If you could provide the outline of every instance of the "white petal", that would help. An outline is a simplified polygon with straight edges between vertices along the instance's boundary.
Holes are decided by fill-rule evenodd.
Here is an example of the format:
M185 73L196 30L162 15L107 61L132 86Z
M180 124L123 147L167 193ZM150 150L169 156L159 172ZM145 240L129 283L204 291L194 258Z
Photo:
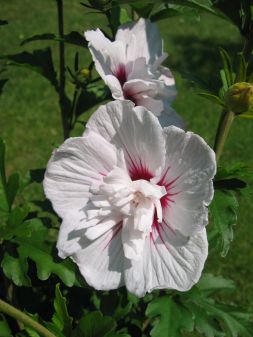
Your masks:
M164 141L161 127L157 118L143 107L134 107L133 103L129 101L115 101L103 106L101 106L92 116L87 124L86 129L95 131L100 134L107 140L111 142L119 149L123 149L128 169L132 179L136 180L138 175L145 179L144 174L147 178L148 175L153 176L157 170L163 165L164 159Z
M167 161L165 167L167 167L161 176L162 183L167 189L170 195L167 203L168 207L164 207L163 212L164 219L171 227L180 231L186 236L194 234L203 228L208 223L208 212L207 207L212 199L213 195L213 191L212 180L216 171L215 155L213 151L205 142L202 138L192 133L186 133L182 130L173 126L164 129L164 133L166 138L167 154Z
M164 83L166 87L165 88L166 91L164 95L168 98L171 103L176 97L177 93L177 92L175 84L175 80L173 75L169 68L161 66L159 66L158 69L157 73L158 75L158 80L163 82Z
M125 257L130 260L137 260L141 259L145 242L145 234L144 232L134 228L134 217L129 217L124 220L122 230L121 236L123 247Z
M105 81L105 75L112 75L116 73L118 68L121 64L125 64L125 49L124 44L120 41L116 41L112 42L104 36L104 34L98 29L95 31L85 31L85 39L89 42L88 46L92 55L93 59L95 63L96 69L100 75Z
M116 40L121 41L126 45L130 47L127 50L127 60L130 61L135 59L139 57L145 57L148 63L154 63L155 60L162 55L162 50L163 44L158 28L156 24L152 23L148 20L141 18L136 22L127 24L120 26L117 32L116 36Z
M71 138L65 141L53 154L48 164L43 184L46 196L50 199L56 212L63 218L70 210L78 210L83 208L86 204L90 195L90 188L91 184L99 184L104 176L113 168L117 161L117 157L116 150L113 145L108 142L97 133L91 132L88 137L83 137Z
M116 212L111 211L109 216L104 217L97 225L93 226L90 227L86 230L85 235L89 240L94 240L96 239L107 232L114 227L121 221L122 217L119 213L114 213Z
M127 289L138 297L143 297L146 293L156 289L161 289L165 288L174 289L181 291L187 291L199 280L207 255L208 249L208 245L205 228L195 236L190 238L186 245L178 247L168 243L166 237L166 233L164 232L160 235L154 235L153 239L147 238L143 252L143 256L141 260L131 260L132 264L131 268L126 268L125 273L125 281Z
M71 258L77 263L81 273L88 284L98 290L105 290L116 289L124 284L123 275L124 261L124 257L121 238L121 228L119 224L104 234L94 241L93 241L88 244L84 241L81 249Z
M84 235L85 229L83 226L85 219L84 213L81 211L73 211L69 210L69 213L64 218L61 224L57 242L58 255L62 258L66 258L66 257L70 256L80 249L80 245L79 243L81 239L85 237Z

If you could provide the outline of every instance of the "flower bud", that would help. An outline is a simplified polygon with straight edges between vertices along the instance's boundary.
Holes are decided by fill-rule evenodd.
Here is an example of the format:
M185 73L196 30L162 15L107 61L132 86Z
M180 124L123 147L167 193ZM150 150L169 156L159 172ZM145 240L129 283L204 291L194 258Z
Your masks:
M237 83L231 86L225 94L225 103L228 109L232 111L236 114L239 114L244 113L251 109L253 106L253 84L245 82L240 82L242 83Z
M88 68L84 68L82 69L78 72L79 77L78 75L78 77L87 79L88 77L89 79L90 74L90 70Z

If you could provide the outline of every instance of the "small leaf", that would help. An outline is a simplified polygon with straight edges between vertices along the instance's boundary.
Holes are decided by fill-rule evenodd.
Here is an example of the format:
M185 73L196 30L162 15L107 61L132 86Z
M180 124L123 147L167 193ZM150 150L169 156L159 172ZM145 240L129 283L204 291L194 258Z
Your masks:
M224 107L224 103L219 96L217 96L207 92L201 92L199 93L198 94L198 95L207 99L212 102L221 106Z
M238 203L236 198L233 192L229 191L224 191L216 190L213 201L211 204L210 208L214 229L220 236L221 248L221 256L225 257L229 249L231 243L233 239L233 226L236 224L237 218Z
M17 193L19 188L19 174L17 173L13 173L9 178L7 184L7 195L10 208L11 208Z
M223 67L224 72L226 80L226 84L227 90L234 82L235 75L234 75L232 67L232 63L230 57L226 51L224 49L220 48L220 53L222 61ZM223 80L225 83L224 79Z
M184 307L179 303L174 302L172 298L168 296L162 296L164 297L157 298L153 300L149 303L146 311L146 315L150 318L155 318L159 317L159 319L155 321L154 326L150 334L153 337L169 336L170 337L181 337L183 330L191 332L193 329L193 322L191 313Z
M96 312L91 312L86 315L81 319L72 336L70 337L80 337L78 336L87 337L103 337L109 333L114 329L116 325L114 320L110 317L106 316L104 316L98 311L94 311Z
M60 285L58 284L57 283L55 290L55 295L54 306L55 312L52 318L52 322L56 325L59 330L63 332L66 336L70 335L72 331L72 325L73 319L69 315L67 308L66 302L66 298L62 296L60 289Z

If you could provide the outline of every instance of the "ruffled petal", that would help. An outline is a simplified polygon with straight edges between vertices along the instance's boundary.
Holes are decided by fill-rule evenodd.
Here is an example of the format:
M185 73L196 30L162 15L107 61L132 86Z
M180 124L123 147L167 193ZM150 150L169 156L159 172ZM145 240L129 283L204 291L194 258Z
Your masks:
M120 26L118 30L115 39L118 41L122 41L126 46L130 46L127 49L127 60L130 61L140 57L145 57L148 63L154 63L156 59L162 55L163 43L157 25L153 23L146 19L141 18L136 22L130 23Z
M102 32L98 29L94 31L86 31L84 35L88 42L88 46L90 50L98 72L103 79L105 75L114 74L117 70L120 65L125 63L125 48L124 44L120 41L115 41L113 42L106 38Z
M130 268L125 267L125 283L128 290L132 293L139 297L145 296L146 292L150 292L155 289L161 289L165 288L174 289L181 291L187 291L199 280L206 258L207 258L208 246L207 238L205 228L200 233L190 238L186 244L181 246L176 246L169 243L170 238L167 239L165 231L159 233L154 231L152 238L147 238L145 244L143 252L143 256L141 260L132 260Z
M216 172L216 168L215 155L213 151L205 142L201 137L189 132L186 133L181 129L172 126L164 129L164 133L166 138L166 148L167 152L165 169L159 179L161 184L167 188L168 194L162 201L163 207L163 216L167 223L173 228L178 230L185 235L193 235L203 228L208 222L208 206L213 197L213 185L212 180Z
M77 253L72 256L72 258L77 264L83 276L88 284L98 290L105 290L116 289L124 284L123 274L124 262L124 257L121 238L121 224L117 224L113 229L109 230L92 242L88 242L86 239L81 242L81 248Z
M133 103L129 101L115 101L100 107L92 116L87 124L86 129L95 131L118 148L123 150L125 157L127 166L132 180L150 178L154 176L158 169L160 169L164 162L164 139L161 127L157 118L143 107L134 107Z
M71 138L65 141L52 155L47 167L43 184L46 196L50 199L56 212L63 218L71 210L80 210L85 206L90 196L90 186L93 184L99 184L107 173L111 171L113 167L117 162L117 156L115 147L98 134L90 131L89 137L83 137Z

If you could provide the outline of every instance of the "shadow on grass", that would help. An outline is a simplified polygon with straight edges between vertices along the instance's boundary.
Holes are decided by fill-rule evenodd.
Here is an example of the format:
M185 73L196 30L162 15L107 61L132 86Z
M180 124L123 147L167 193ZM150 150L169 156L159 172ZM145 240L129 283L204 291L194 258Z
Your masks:
M173 38L173 44L177 46L179 52L177 56L171 54L170 61L170 67L178 72L187 80L191 82L195 82L204 89L208 89L214 92L218 91L221 85L220 80L219 71L222 67L222 64L220 56L219 49L221 47L227 51L231 58L234 65L236 66L237 58L237 54L241 48L239 43L233 43L221 44L217 39L204 39L194 36L181 36Z

